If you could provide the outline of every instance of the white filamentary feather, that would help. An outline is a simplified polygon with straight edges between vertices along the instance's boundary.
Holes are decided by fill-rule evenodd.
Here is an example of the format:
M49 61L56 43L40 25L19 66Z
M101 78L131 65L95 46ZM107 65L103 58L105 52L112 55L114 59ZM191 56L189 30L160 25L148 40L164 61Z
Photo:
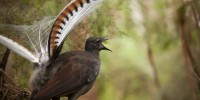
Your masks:
M49 33L50 33L52 27L52 23L55 21L55 17L50 17L48 16L41 20L35 22L31 25L22 25L4 24L0 24L0 27L9 31L11 30L11 32L15 32L19 34L23 37L23 42L26 41L26 47L22 47L33 54L34 54L35 58L36 56L37 58L40 63L45 63L47 58L48 61L48 55L47 57L45 53L48 53L48 49L47 47L48 41L47 37L49 37ZM32 62L32 60L28 59L28 60ZM4 40L0 40L0 41L6 41ZM7 47L7 45L4 45L3 43L3 45ZM6 38L8 37L2 36ZM34 52L31 52L32 50ZM11 38L10 40L12 41ZM18 45L20 45L19 43ZM27 49L28 47L29 49ZM30 51L28 50L30 49ZM25 59L27 59L26 57ZM1 42L0 43L1 45Z
M35 56L24 47L22 46L10 39L1 35L0 36L0 43L2 44L11 50L23 57L34 63L39 63L39 61L37 57Z

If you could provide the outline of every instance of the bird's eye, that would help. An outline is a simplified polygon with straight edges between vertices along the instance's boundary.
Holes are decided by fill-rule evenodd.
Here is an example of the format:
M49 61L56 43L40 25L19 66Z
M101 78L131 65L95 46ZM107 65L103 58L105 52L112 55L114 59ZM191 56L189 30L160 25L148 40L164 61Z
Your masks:
M97 44L98 43L102 41L100 39L96 39Z

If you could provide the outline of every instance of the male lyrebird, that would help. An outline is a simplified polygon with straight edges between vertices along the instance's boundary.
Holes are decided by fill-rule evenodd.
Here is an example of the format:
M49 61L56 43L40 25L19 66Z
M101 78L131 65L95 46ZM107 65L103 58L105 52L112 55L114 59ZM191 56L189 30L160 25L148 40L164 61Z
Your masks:
M60 55L52 62L48 68L52 71L54 71L55 75L51 78L49 80L33 98L33 100L44 100L55 99L55 100L60 98L60 96L68 96L68 100L75 100L81 95L85 93L90 90L90 89L93 85L99 72L100 66L99 52L102 50L107 50L111 51L111 50L105 47L102 43L104 41L108 39L102 38L95 38L94 37L87 39L87 40L85 44L85 51L71 51L64 53Z
M32 75L30 81L30 86L32 90L31 99L43 98L43 97L47 99L60 97L60 96L64 95L63 93L68 96L72 99L76 98L86 92L92 85L98 74L100 63L98 56L99 55L99 51L105 49L109 50L100 43L107 39L101 38L89 38L86 43L85 53L72 51L75 53L70 52L59 55L62 48L63 43L65 39L69 33L73 28L88 12L92 10L99 4L100 0L73 0L64 8L56 18L49 33L46 30L44 34L42 30L37 34L32 35L38 35L38 40L33 40L38 42L38 45L34 44L29 35L27 34L29 41L33 47L35 51L34 53L30 51L21 45L14 41L4 36L0 35L0 43L13 51L21 56L34 63L35 67ZM65 79L61 74L63 70L61 69L66 69L66 73L70 76L63 74L66 78L70 79L72 76L71 81L64 81ZM65 82L67 85L72 84L71 88L67 87L63 88ZM44 95L43 92L48 91L50 95ZM79 61L76 65L71 63L75 61ZM76 71L80 74L73 75ZM94 60L86 60L87 57ZM87 87L81 85L84 84L88 84ZM59 81L63 81L63 83L59 84ZM61 85L60 87L56 85L58 84ZM62 58L65 61L61 61ZM50 91L47 89L53 89ZM85 72L90 72L88 73ZM50 93L55 93L53 94Z

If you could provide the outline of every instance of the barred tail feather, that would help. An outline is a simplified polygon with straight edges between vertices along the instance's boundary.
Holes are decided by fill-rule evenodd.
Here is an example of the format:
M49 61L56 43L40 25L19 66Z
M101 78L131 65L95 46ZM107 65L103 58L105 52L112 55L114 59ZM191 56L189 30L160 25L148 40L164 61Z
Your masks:
M74 27L86 14L92 10L94 10L94 7L102 0L74 0L68 5L64 8L58 16L52 28L51 32L49 36L48 45L49 56L51 57L56 54L53 53L58 53L57 50L62 44L66 37L69 33Z

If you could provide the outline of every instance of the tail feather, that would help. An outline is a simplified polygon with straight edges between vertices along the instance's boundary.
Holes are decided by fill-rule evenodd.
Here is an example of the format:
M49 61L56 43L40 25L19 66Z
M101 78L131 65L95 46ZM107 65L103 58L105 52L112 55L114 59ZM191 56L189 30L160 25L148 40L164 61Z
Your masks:
M22 46L10 39L1 35L0 36L0 43L8 48L14 52L25 58L34 63L39 63L38 58L35 56L24 47Z
M102 0L75 0L71 2L60 12L60 13L57 18L52 28L51 32L49 36L48 45L49 57L51 57L56 54L53 53L59 53L56 50L61 46L63 41L64 41L66 37L69 33L80 20L89 12L94 9L94 7Z

